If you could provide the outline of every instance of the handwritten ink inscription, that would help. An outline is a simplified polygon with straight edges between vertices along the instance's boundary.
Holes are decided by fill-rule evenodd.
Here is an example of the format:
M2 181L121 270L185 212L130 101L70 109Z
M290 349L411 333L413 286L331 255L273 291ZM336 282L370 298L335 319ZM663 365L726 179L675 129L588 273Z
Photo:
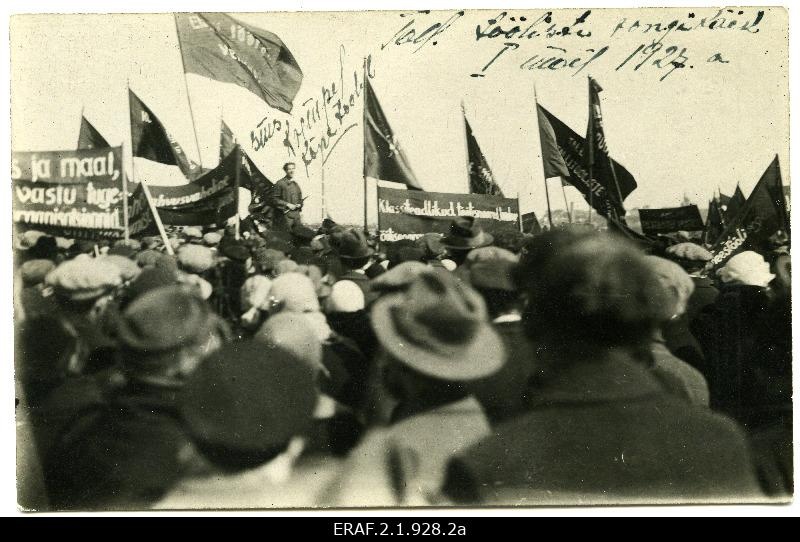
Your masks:
M703 64L727 65L734 61L732 56L720 50L692 51L681 43L679 34L703 32L735 31L747 34L757 34L765 17L765 11L718 9L709 15L701 16L694 12L688 12L685 16L667 21L621 18L610 28L592 28L591 10L587 10L573 20L560 19L551 10L531 19L505 11L475 26L475 42L480 43L494 43L501 41L498 48L488 52L479 70L469 74L473 78L485 78L488 72L505 62L515 62L520 54L526 55L518 68L524 71L547 72L566 72L574 76L582 72L591 64L599 62L614 62L615 70L646 74L653 72L661 83L678 70L693 69ZM632 48L618 44L619 37L627 34L643 34L653 38ZM527 43L533 43L539 50L531 55Z

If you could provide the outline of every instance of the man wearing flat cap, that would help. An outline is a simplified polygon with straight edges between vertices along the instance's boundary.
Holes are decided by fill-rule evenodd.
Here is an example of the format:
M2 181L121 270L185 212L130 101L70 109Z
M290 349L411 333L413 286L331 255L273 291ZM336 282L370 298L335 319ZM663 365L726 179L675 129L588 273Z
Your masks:
M45 476L52 505L57 509L132 509L148 507L163 495L181 474L192 451L192 444L185 432L177 401L187 376L193 372L202 358L217 349L227 335L227 328L203 301L180 286L166 286L149 291L131 302L120 318L116 332L120 348L121 367L125 377L125 384L110 393L106 403L84 411L76 416L45 459Z

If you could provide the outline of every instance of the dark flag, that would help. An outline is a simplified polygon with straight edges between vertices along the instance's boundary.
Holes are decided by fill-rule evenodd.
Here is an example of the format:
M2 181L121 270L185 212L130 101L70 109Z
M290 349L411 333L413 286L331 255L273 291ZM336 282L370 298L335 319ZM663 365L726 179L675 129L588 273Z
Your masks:
M639 209L641 229L645 235L666 234L681 231L701 231L705 228L697 205L692 204L679 207L650 209Z
M703 236L703 242L708 245L713 245L717 239L721 236L724 230L723 215L720 204L715 197L709 203L708 213Z
M555 133L553 127L544 112L543 108L537 105L537 111L540 141L545 179L556 177L562 177L562 184L569 184L570 173L559 149Z
M278 36L270 32L247 25L223 13L175 13L177 32L185 71L226 83L233 83L250 91L265 101L268 105L287 113L291 112L293 101L302 84L303 74L293 55Z
M157 226L155 217L147 199L142 183L138 183L132 194L130 195L128 204L129 210L129 221L128 228L130 237L135 238L160 234Z
M733 196L728 200L727 207L723 216L723 221L726 225L732 222L745 203L746 199L738 183Z
M186 177L192 179L200 173L200 169L198 165L189 160L182 148L178 143L164 128L162 124L154 113L129 89L130 114L132 145L132 152L134 157L139 157L168 165L177 165Z
M220 154L219 159L221 161L233 151L236 144L235 137L230 129L224 121L221 121L220 146Z
M101 148L105 148L110 146L105 139L87 119L82 115L77 148L79 150Z
M731 197L724 194L723 195L720 191L718 201L721 210L725 210L729 204L731 199ZM737 184L737 188L738 190L738 186Z
M742 251L751 250L764 254L769 250L769 238L780 230L789 233L785 201L783 194L779 162L777 155L759 181L733 221L729 223L711 251L714 255L710 263L716 268L720 267L732 256Z
M603 121L599 95L602 89L598 83L590 77L589 82L589 117L586 140L586 167L592 173L592 178L603 186L606 190L605 203L608 209L607 218L624 221L625 212L623 201L637 186L633 177L618 177L615 165L609 155L604 132Z
M401 183L412 189L423 189L414 174L402 149L397 138L394 134L372 89L368 78L364 83L364 98L365 102L364 119L364 176L386 181Z
M591 181L585 164L586 140L541 105L537 105L538 110L552 130L558 150L569 174L565 177L568 183L576 187L600 214L608 218L608 209L614 206L607 203L609 192L606 187L614 187L613 179L599 176L608 169L599 171L595 169ZM612 159L618 182L624 199L637 187L636 182L633 176L620 164ZM549 160L545 158L545 174L548 178L547 168ZM543 146L543 155L545 150Z
M494 176L482 151L473 133L462 106L466 133L468 160L469 188L470 193L480 194L497 195L503 197L502 191L495 181Z
M523 214L521 217L523 230L524 233L536 235L542 232L542 229L535 212L531 212Z

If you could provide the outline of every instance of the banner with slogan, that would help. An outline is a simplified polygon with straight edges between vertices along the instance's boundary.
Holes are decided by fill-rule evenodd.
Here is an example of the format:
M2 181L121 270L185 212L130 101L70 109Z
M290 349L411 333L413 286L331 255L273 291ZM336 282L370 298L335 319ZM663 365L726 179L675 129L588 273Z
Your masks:
M503 231L519 231L518 200L496 196L479 194L462 194L427 192L418 190L392 189L378 186L378 224L380 235L380 241L388 243L406 239L414 240L429 232L448 233L451 221L457 216L473 216L478 224L488 233L497 233Z
M236 181L237 169L241 167L238 150L234 149L216 168L188 184L179 186L160 186L148 185L155 205L164 224L175 225L201 225L220 224L236 214L237 210L237 196Z
M152 235L158 235L159 233L155 218L148 203L142 184L140 183L134 190L129 199L129 237L134 238Z
M119 238L124 235L122 166L120 146L80 150L35 152L12 152L13 221L21 227L34 229L58 236L87 239Z
M680 231L702 231L705 227L698 208L695 204L686 206L671 208L649 209L639 209L642 232L647 234L670 233Z

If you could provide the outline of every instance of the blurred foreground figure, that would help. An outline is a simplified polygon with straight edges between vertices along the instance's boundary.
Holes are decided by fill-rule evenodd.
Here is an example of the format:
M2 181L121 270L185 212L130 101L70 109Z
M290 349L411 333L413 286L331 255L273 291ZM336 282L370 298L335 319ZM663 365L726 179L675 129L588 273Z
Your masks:
M444 490L454 500L461 503L524 504L609 503L712 501L758 498L759 492L744 435L734 422L672 395L640 360L637 354L648 347L659 323L669 317L670 298L639 253L620 240L603 235L554 232L542 235L530 244L519 271L529 300L523 319L527 334L537 345L542 372L530 391L530 411L497 427L496 434L475 445L450 464Z

